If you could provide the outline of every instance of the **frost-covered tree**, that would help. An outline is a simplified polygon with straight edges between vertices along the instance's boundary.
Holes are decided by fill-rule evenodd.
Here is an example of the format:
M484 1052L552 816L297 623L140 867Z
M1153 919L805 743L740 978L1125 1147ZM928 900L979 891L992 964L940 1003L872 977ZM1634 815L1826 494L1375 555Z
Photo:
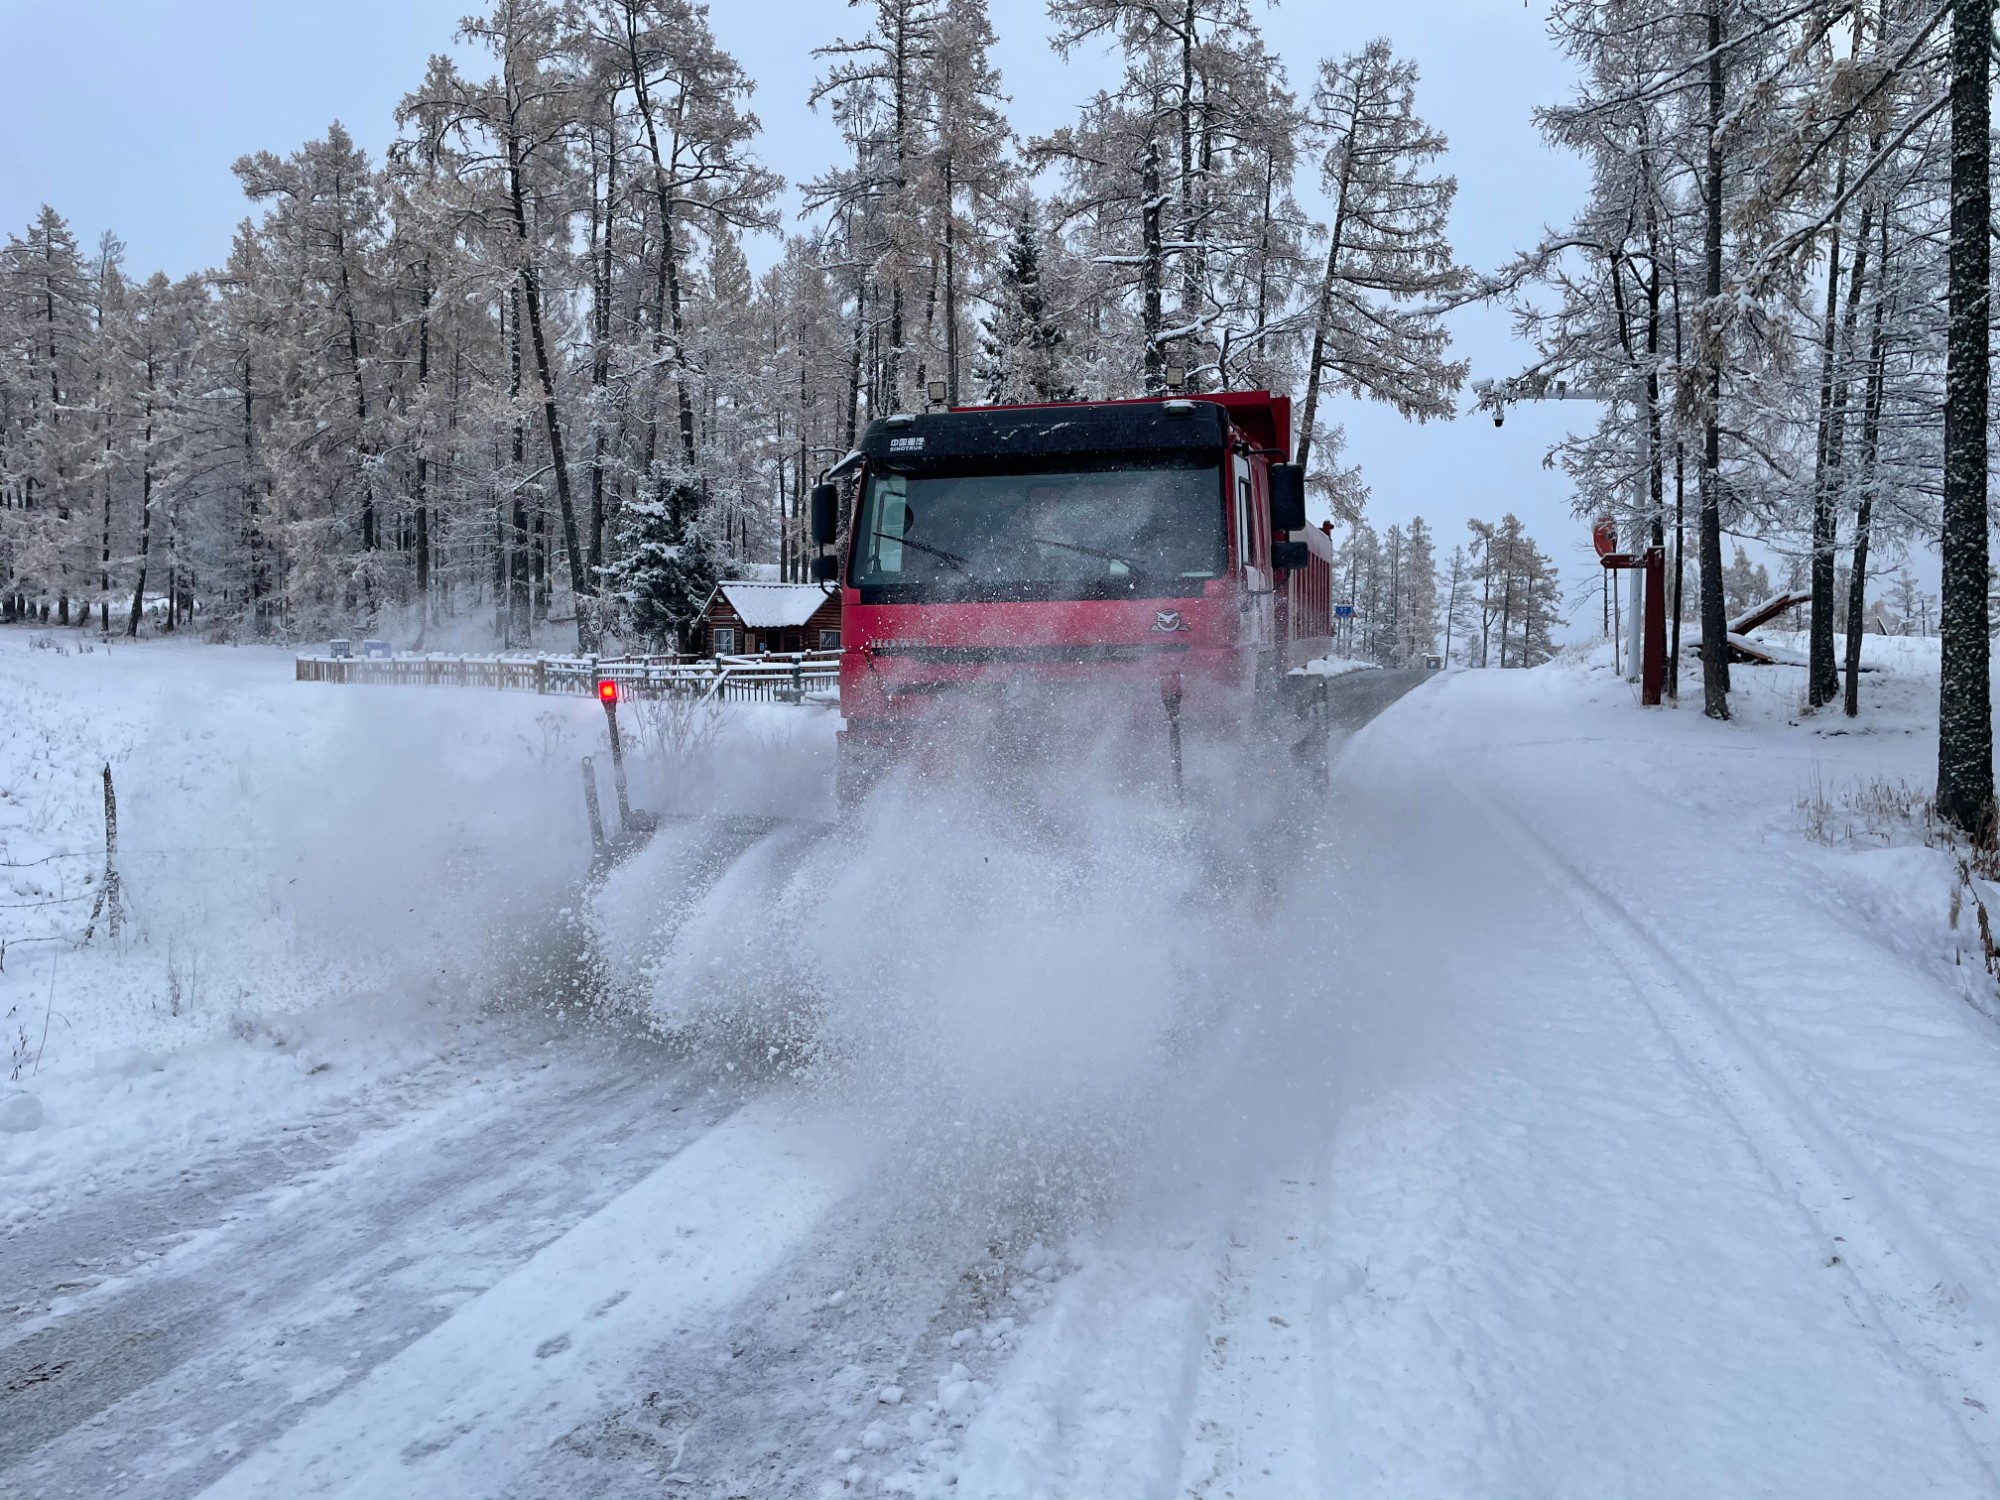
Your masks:
M619 601L627 611L634 630L652 646L669 650L682 650L719 575L712 552L700 529L689 531L677 514L685 512L670 497L636 500L626 507L620 561L612 575Z
M1004 114L999 75L987 56L995 41L984 0L947 0L921 79L927 115L910 198L928 240L917 376L926 383L941 368L949 404L960 402L966 332L965 297L975 275L993 265L995 248L1005 228L1006 200L1016 172L1008 150L1013 134Z
M1443 659L1448 666L1454 658L1454 642L1467 651L1478 630L1477 594L1473 590L1472 560L1463 544L1454 547L1444 570L1445 596L1443 607L1444 632Z
M986 403L1069 400L1073 391L1064 381L1063 356L1068 338L1062 320L1053 314L1044 282L1042 236L1032 202L1023 202L1018 209L1013 236L989 298L994 309L983 321L975 378Z
M1732 562L1723 574L1725 606L1728 617L1735 618L1773 595L1773 589L1768 570L1761 564L1752 564L1744 547L1738 543Z
M1322 185L1331 201L1324 260L1311 292L1310 339L1295 458L1310 469L1323 388L1382 399L1416 420L1449 415L1468 366L1446 358L1450 338L1442 318L1443 300L1466 284L1466 273L1454 260L1446 231L1456 180L1430 170L1447 143L1415 113L1416 65L1395 58L1387 42L1378 40L1350 58L1323 62L1306 122L1309 137L1319 149Z
M453 172L463 214L477 222L513 274L508 292L510 309L515 308L513 340L532 358L532 391L510 391L538 411L548 458L547 473L556 497L580 650L595 651L597 620L587 601L595 591L580 545L557 363L561 351L552 322L568 268L558 235L564 216L547 212L543 201L574 175L569 155L583 90L562 56L562 13L542 0L500 0L490 15L468 17L460 30L463 40L489 54L498 71L483 80L468 79L447 56L434 57L423 87L403 103L402 112L432 142L451 139Z
M875 26L856 38L840 38L814 50L829 66L810 97L815 106L825 102L848 147L851 159L806 185L806 212L828 215L854 283L855 335L858 368L867 365L871 409L892 410L905 403L904 376L909 307L928 249L915 185L925 153L926 85L944 17L944 0L874 0Z
M1554 633L1561 620L1559 580L1554 565L1531 538L1517 517L1508 513L1497 524L1474 520L1467 523L1472 539L1470 553L1478 598L1479 640L1476 665L1496 667L1532 667L1554 655Z
M89 405L92 381L88 275L72 231L56 210L45 205L23 235L10 235L0 254L0 325L8 346L0 385L0 564L56 595L59 621L69 623L71 600L87 570L86 535L79 516L94 461L96 428ZM10 593L9 614L23 607Z
M1396 602L1394 652L1395 664L1404 667L1421 666L1426 656L1436 653L1439 624L1438 584L1434 542L1431 530L1421 517L1413 517L1404 534L1400 585Z
M1180 367L1196 389L1211 386L1244 360L1268 369L1295 325L1280 316L1300 226L1290 200L1297 109L1241 0L1202 0L1166 7L1125 0L1057 0L1055 46L1066 55L1095 40L1115 44L1123 63L1120 80L1085 103L1076 122L1029 142L1029 163L1060 174L1050 213L1087 276L1077 299L1093 367L1080 384L1101 394L1161 389L1169 366Z
M1737 0L1682 6L1659 0L1558 5L1553 33L1580 69L1577 96L1539 115L1549 139L1586 157L1594 179L1586 207L1512 270L1557 291L1554 303L1525 298L1516 308L1539 354L1531 378L1562 378L1606 397L1603 421L1560 445L1555 456L1574 481L1579 515L1614 514L1630 536L1672 543L1676 605L1686 524L1698 533L1702 630L1712 638L1727 618L1721 533L1753 534L1807 563L1800 581L1812 593L1809 698L1825 703L1839 691L1834 634L1845 613L1853 660L1870 548L1934 530L1939 485L1943 274L1943 11L1894 3L1802 7ZM1719 651L1705 656L1705 709L1726 717L1728 667Z

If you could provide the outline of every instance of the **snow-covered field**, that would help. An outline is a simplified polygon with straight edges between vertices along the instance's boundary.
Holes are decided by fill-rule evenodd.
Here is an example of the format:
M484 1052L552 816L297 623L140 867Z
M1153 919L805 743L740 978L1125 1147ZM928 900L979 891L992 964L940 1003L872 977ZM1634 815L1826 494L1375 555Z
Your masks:
M1735 722L1644 710L1598 658L1428 680L1343 744L1328 799L1185 820L1129 785L1039 807L997 778L922 789L894 779L851 823L826 821L830 713L771 708L714 727L660 725L634 760L636 802L693 812L593 886L576 761L603 737L596 704L491 693L297 686L279 653L152 644L60 653L0 632L1 999L21 1076L0 1083L0 1495L1206 1497L1992 1495L2000 1468L2000 1003L1978 924L1996 891L1927 838L1909 803L1934 757L1935 643L1871 640L1863 719L1800 716L1798 671L1740 668ZM78 946L102 846L100 766L115 773L131 925Z

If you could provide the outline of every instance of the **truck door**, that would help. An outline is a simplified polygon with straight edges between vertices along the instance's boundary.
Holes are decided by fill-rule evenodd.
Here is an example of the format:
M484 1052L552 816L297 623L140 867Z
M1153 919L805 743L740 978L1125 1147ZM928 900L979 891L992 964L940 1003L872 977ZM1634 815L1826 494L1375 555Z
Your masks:
M1274 640L1273 576L1269 567L1269 532L1268 507L1260 482L1261 476L1245 455L1232 456L1232 493L1239 576L1244 614L1240 643L1248 647L1268 648Z

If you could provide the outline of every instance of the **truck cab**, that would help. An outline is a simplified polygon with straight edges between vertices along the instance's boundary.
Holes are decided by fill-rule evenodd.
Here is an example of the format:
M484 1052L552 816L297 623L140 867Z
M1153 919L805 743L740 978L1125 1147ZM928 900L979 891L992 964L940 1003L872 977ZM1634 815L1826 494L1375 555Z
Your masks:
M815 491L815 540L844 544L818 565L843 587L841 690L845 750L892 753L981 695L1020 681L1057 690L1140 687L1194 725L1241 725L1282 692L1286 669L1326 650L1329 542L1304 526L1302 476L1289 463L1289 400L1263 391L1125 401L969 408L894 415L871 423L855 452L837 468L855 480L850 497Z

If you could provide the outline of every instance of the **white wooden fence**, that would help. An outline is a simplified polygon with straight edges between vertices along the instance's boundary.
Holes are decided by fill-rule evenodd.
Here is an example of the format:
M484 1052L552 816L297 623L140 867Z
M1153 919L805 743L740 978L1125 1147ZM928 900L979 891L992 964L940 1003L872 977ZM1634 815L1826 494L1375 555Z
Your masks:
M733 701L797 702L838 689L839 651L709 657L655 656L617 658L412 655L366 657L300 656L295 664L297 681L371 685L454 686L592 696L603 679L617 682L621 698L660 698L674 696Z

